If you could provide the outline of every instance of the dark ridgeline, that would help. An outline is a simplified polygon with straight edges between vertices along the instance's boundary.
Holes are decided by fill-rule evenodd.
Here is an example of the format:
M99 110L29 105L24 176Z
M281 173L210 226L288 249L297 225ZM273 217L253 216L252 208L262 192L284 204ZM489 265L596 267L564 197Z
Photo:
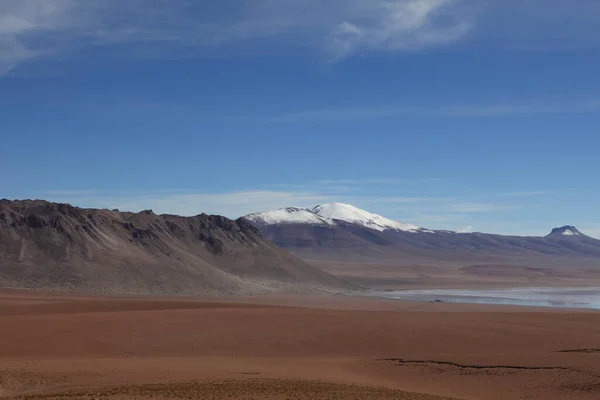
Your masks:
M188 295L204 294L257 293L272 291L306 291L346 289L346 283L315 268L265 239L259 231L244 219L232 220L223 217L203 214L192 217L157 215L150 210L134 213L111 210L85 209L40 200L0 201L0 287L85 291L111 293Z

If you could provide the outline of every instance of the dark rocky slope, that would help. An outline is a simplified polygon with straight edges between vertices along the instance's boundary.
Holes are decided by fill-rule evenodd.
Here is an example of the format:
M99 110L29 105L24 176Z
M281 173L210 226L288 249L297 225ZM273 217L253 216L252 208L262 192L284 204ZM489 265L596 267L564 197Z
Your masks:
M265 239L257 229L243 219L234 221L220 216L200 215L193 217L157 215L150 211L135 213L81 208L38 200L9 201L0 199L0 286L4 287L61 290L71 290L112 293L187 295L237 293L257 293L274 290L289 291L338 290L348 288L346 283L315 268Z

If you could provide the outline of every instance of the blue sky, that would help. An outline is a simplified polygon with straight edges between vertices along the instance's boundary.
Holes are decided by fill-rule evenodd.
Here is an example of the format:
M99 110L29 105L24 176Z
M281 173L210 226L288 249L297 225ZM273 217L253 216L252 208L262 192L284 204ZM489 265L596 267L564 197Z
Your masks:
M0 0L0 144L1 198L41 198L87 206L191 215L203 212L235 216L287 206L311 206L330 201L346 202L385 216L431 228L541 235L558 225L573 224L586 233L600 237L597 187L600 115L600 0L328 0L187 1L183 0Z

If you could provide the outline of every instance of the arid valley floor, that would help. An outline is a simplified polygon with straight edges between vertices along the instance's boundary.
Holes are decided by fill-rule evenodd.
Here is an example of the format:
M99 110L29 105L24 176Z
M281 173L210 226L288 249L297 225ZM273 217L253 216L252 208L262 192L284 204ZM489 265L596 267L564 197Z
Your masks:
M529 399L599 399L600 392L600 314L593 311L423 303L338 296L309 296L291 295L185 299L163 298L105 297L67 294L3 291L0 296L0 397L36 399L235 399L469 399L492 400Z

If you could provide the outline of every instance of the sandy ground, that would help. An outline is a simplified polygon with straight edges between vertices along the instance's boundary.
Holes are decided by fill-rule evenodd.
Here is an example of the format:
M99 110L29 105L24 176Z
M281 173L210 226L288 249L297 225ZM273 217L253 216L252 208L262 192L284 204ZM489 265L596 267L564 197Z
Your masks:
M524 399L600 399L600 312L471 305L434 304L360 298L313 296L280 296L244 298L199 299L115 298L5 291L0 293L0 397L38 399L184 399L438 399L443 398L497 400Z

